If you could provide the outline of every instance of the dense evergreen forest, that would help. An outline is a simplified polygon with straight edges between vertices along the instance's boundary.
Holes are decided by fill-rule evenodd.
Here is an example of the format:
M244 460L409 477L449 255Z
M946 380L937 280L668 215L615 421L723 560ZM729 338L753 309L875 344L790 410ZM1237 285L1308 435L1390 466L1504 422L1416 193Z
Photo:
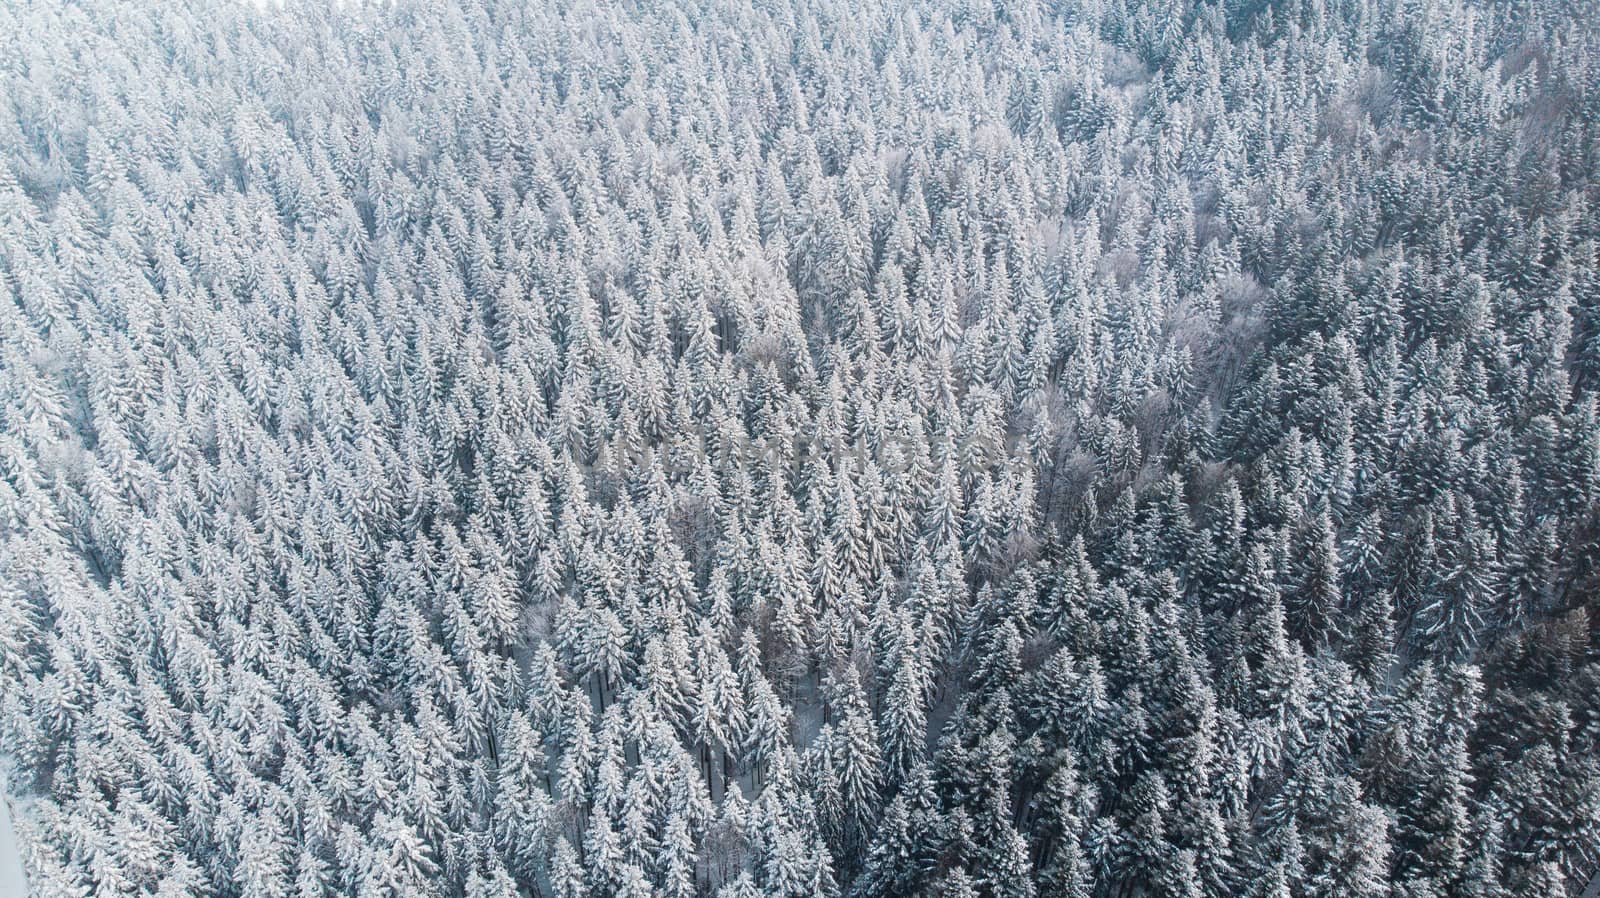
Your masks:
M33 898L1576 898L1600 873L1600 18L1591 0L486 0L360 4L14 0L0 4L0 747Z

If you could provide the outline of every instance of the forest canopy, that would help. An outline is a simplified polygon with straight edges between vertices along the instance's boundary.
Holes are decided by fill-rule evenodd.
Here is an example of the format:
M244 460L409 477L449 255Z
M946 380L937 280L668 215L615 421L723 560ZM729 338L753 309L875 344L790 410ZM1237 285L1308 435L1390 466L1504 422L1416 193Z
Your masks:
M0 749L33 898L1576 898L1600 873L1600 21L1587 0L623 0L359 4L17 0L0 4Z

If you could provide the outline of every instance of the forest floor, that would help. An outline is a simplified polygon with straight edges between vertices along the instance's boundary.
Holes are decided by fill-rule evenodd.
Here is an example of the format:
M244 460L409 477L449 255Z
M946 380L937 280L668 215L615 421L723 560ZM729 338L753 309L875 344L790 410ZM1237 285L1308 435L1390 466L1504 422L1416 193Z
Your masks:
M0 898L25 898L28 894L15 835L11 820L10 803L6 796L4 778L0 775Z
M1600 870L1597 870L1590 880L1587 886L1581 894L1580 898L1597 898L1600 894Z

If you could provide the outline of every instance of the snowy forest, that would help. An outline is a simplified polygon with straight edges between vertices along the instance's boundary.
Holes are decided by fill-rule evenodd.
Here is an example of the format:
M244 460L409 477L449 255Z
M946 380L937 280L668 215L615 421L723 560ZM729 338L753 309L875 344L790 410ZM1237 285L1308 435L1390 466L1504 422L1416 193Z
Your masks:
M1577 898L1600 889L1600 16L1591 0L402 0L384 4L11 0L0 4L0 761L31 898Z

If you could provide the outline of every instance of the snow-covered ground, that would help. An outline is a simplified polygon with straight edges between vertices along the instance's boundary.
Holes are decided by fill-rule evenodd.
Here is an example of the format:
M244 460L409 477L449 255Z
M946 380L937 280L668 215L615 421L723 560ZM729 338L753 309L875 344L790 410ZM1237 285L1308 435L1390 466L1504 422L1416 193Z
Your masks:
M5 796L4 776L0 776L0 898L24 898L28 895L10 813L10 805Z

